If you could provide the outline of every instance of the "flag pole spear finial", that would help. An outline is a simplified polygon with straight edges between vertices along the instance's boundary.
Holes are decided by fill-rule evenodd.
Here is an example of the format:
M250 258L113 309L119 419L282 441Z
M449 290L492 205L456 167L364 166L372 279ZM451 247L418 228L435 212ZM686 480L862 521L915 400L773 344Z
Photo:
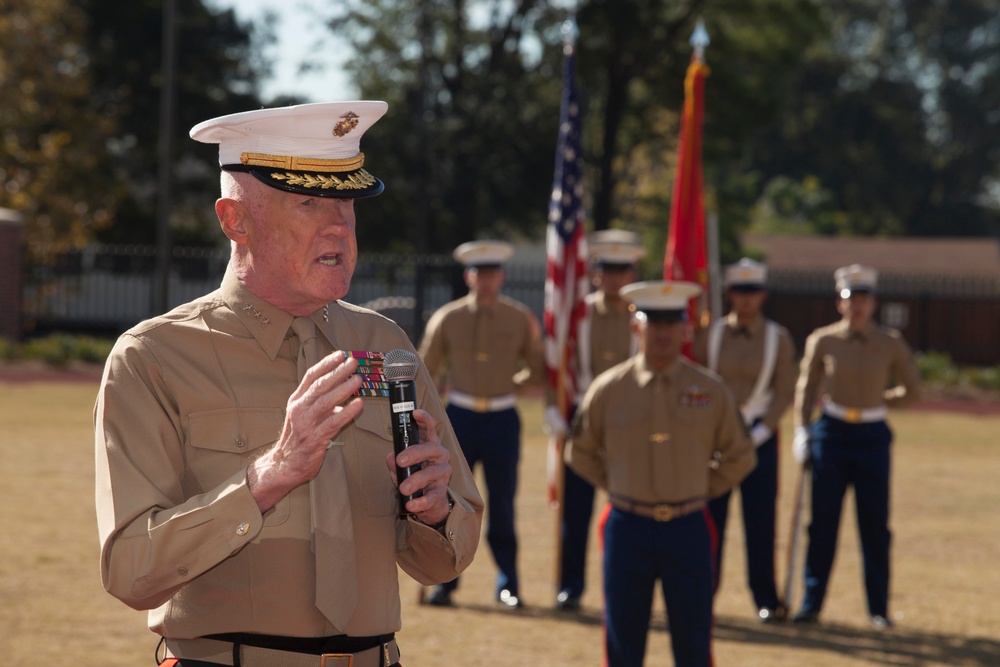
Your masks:
M705 49L710 43L710 39L703 20L700 17L697 21L689 41L694 49L694 56L700 61L704 62L704 53Z
M571 14L570 17L563 22L560 30L563 37L564 49L564 53L569 54L574 50L579 34L579 30L575 18L575 14Z

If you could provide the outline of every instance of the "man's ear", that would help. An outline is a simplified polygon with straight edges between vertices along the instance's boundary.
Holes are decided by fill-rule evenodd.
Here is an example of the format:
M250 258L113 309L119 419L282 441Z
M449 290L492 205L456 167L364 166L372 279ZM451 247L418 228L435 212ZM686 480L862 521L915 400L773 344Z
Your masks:
M246 228L246 220L249 215L242 203L234 199L228 198L219 198L214 205L223 233L231 240L240 245L245 245L248 237L248 232Z

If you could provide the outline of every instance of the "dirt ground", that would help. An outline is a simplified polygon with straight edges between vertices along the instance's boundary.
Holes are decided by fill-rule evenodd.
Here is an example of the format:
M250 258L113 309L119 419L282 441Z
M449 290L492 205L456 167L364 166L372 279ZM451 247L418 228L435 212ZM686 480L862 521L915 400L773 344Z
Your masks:
M895 433L892 506L893 548L892 615L898 627L882 634L867 628L853 505L846 507L835 569L821 626L805 628L757 623L746 586L740 522L731 520L717 610L714 647L717 665L818 666L890 665L1000 665L1000 518L1000 452L996 441L1000 420L994 408L962 412L931 404L889 417ZM0 532L0 665L56 665L68 659L110 666L151 665L155 638L145 627L145 616L109 597L100 586L93 497L92 406L98 378L13 378L0 374L0 478L6 500ZM533 398L520 402L525 431L518 502L521 577L527 609L512 612L498 607L491 597L495 567L484 541L457 594L455 609L417 606L417 584L405 579L402 584L404 629L398 634L405 667L441 664L576 666L601 664L600 578L597 548L590 551L587 593L579 615L553 611L555 521L545 497L545 442L541 434L541 404ZM794 470L788 455L782 461L777 569L783 574ZM656 602L646 665L672 665L662 603ZM792 424L785 422L786 443Z

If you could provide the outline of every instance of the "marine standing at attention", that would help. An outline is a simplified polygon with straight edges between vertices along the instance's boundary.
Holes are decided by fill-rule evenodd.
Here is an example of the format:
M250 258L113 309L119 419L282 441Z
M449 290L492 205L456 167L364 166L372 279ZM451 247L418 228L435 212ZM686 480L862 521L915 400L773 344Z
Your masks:
M634 355L637 349L637 342L631 332L629 303L620 295L620 288L637 280L636 264L646 253L637 234L625 230L616 229L594 232L587 243L593 262L592 280L595 290L585 297L587 315L580 324L574 361L576 381L580 391L572 407L573 413L593 378ZM561 542L556 602L556 608L565 611L579 610L586 579L586 560L595 493L593 485L579 476L560 458L549 463L563 466L563 478L559 528ZM546 430L553 439L566 436L567 425L555 404L555 392L550 390L547 395ZM549 446L555 448L554 440Z
M577 412L565 460L582 477L609 493L610 505L602 525L606 664L610 667L633 667L643 664L655 585L660 580L667 612L675 665L686 667L708 667L712 664L711 649L713 580L711 529L706 502L730 490L754 468L755 454L729 389L717 376L682 357L681 348L692 333L686 319L689 300L701 292L694 283L656 281L627 285L620 293L634 304L633 330L639 341L639 353L595 378Z
M456 260L464 266L464 278L470 294L439 308L429 320L419 350L428 370L441 389L447 386L447 412L470 467L482 464L486 485L488 508L487 540L499 570L494 593L496 601L508 608L523 606L517 567L517 543L514 502L517 488L521 424L515 401L515 376L524 371L519 377L522 381L541 382L544 376L540 329L536 318L526 306L500 293L505 279L504 265L514 253L511 244L497 241L475 241L460 245L453 253ZM429 604L443 606L452 605L452 593L460 583L456 579L435 587L428 599Z
M811 518L804 576L804 600L793 620L800 623L817 623L824 600L835 554L844 495L849 485L854 487L870 625L881 630L893 626L888 611L890 572L890 533L889 524L891 431L886 422L887 407L901 407L920 399L920 379L909 348L898 331L873 323L877 271L857 264L838 269L834 274L841 321L814 331L807 339L795 396L796 434L792 450L797 460L812 469ZM813 422L813 413L818 402L820 417Z
M779 601L775 579L775 529L778 486L778 427L781 418L794 400L796 373L794 344L786 329L761 314L766 295L767 268L762 264L745 258L725 270L726 292L731 309L727 316L716 321L697 336L694 347L695 359L721 376L733 393L757 453L757 466L739 485L743 520L748 582L758 616L763 623L786 619L787 611ZM722 556L731 493L728 492L708 503L718 534L715 562L717 567L716 591L721 580Z

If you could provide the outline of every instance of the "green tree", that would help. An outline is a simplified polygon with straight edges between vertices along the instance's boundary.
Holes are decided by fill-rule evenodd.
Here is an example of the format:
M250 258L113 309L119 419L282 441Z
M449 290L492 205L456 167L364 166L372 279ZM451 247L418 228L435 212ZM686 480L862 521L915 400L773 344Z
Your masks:
M0 205L26 214L25 237L30 253L37 254L44 246L81 244L98 230L110 225L123 192L110 169L106 142L117 132L115 118L101 114L91 102L90 93L93 70L86 46L86 16L75 3L59 0L0 0L0 123Z
M467 0L382 1L347 4L330 18L327 25L351 42L353 55L335 64L352 72L363 96L389 100L391 112L367 145L390 185L378 207L382 218L367 217L361 238L415 240L421 201L428 209L430 248L443 249L477 235L516 231L538 238L543 230L551 182L561 88L561 24L568 15L564 4L539 0L494 4ZM793 75L778 65L794 60L822 30L814 5L786 0L735 0L719 3L634 0L597 0L581 3L579 15L578 81L585 125L584 148L592 228L614 225L642 229L661 253L665 236L685 70L691 51L688 39L698 15L704 14L713 36L705 150L706 164L729 163L743 156L745 135L772 117L785 83ZM753 200L740 202L747 210Z
M775 179L815 179L830 195L843 225L818 225L820 233L942 235L1000 234L1000 208L995 197L1000 156L993 148L1000 142L1000 91L993 83L1000 74L1000 4L993 0L955 0L945 3L929 0L885 2L854 0L823 7L830 35L823 48L815 49L796 70L795 83L778 114L753 143L752 167L763 185Z
M109 143L112 156L106 168L123 186L125 193L115 213L115 225L100 232L99 239L108 242L153 243L156 237L159 111L162 82L161 46L163 35L163 0L83 0L77 4L87 17L86 51L90 59L92 76L90 103L99 114L117 120L117 132ZM176 108L173 136L174 140L172 235L176 244L218 243L220 238L211 204L218 192L217 147L191 141L187 131L195 124L208 118L261 106L258 82L269 70L255 46L254 37L262 43L272 38L266 23L256 27L239 23L231 10L213 13L202 0L176 0Z

